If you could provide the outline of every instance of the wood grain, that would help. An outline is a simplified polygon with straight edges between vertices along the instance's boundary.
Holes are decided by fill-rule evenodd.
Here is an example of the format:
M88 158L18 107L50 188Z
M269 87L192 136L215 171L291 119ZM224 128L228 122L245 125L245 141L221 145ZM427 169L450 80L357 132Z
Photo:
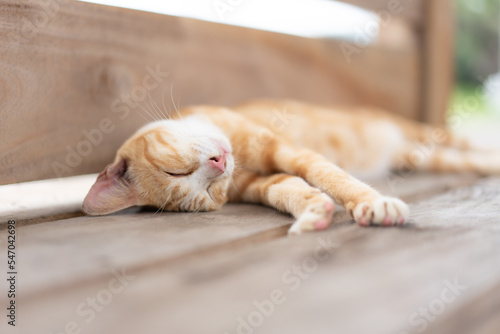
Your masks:
M167 264L195 253L209 253L213 248L218 249L237 240L242 244L263 242L271 236L277 237L286 235L287 227L293 222L292 218L269 208L252 205L226 205L222 210L205 213L158 213L154 210L142 212L133 209L109 216L92 217L88 216L66 219L25 226L18 226L17 233L19 237L18 248L22 250L23 266L23 294L30 295L72 287L86 281L98 279L109 272L108 267L144 268ZM7 229L0 232L1 243L7 239Z
M97 174L91 174L58 179L44 180L0 186L0 229L8 219L14 219L20 223L27 220L66 214L77 213L81 211L83 200L90 188L96 180Z
M249 243L262 243L268 240L285 236L288 228L294 219L271 209L252 205L227 205L220 211L204 213L158 213L154 210L141 212L138 208L132 208L114 215L98 217L59 217L65 214L78 214L84 197L96 175L89 175L58 180L47 180L0 187L0 199L4 199L7 211L0 210L1 226L5 227L8 219L16 219L22 248L25 271L23 294L28 295L53 292L65 287L70 288L83 282L98 279L107 273L109 266L130 268L134 270L179 261L193 255L224 249L229 251L243 247ZM472 184L478 177L463 175L448 175L418 174L397 183L391 183L381 180L373 184L383 193L401 197L410 202L420 200L419 194L426 196L444 192L448 189ZM352 220L343 209L338 208L333 220L339 225L350 224ZM6 239L7 230L0 228L0 240ZM6 199L10 192L15 194L10 201ZM50 189L47 195L40 188ZM64 256L51 257L56 253Z
M280 238L260 245L205 255L201 253L191 259L135 270L127 267L127 273L133 277L124 289L89 322L75 312L78 306L106 289L113 275L109 274L99 279L48 295L26 295L21 300L25 314L31 320L22 324L23 330L48 332L62 329L70 321L76 321L85 331L134 333L140 330L150 333L237 333L238 317L247 318L257 309L254 303L269 299L273 289L281 290L285 299L258 328L258 333L303 333L307 331L318 333L340 332L345 333L395 333L417 330L409 322L409 317L442 296L443 290L455 281L466 286L435 320L428 323L429 329L445 329L440 322L447 318L455 320L457 315L481 301L485 308L482 312L468 314L467 327L471 333L486 326L491 331L482 333L496 333L499 329L495 321L483 322L493 310L495 293L489 299L485 292L500 280L500 268L496 265L500 258L500 236L496 220L500 190L500 178L483 179L471 187L462 187L412 205L413 213L410 224L405 228L362 228L352 224L340 224L325 232L308 234L298 238ZM282 279L294 266L310 268L295 290L291 281ZM323 247L323 260L317 260L317 266L310 265L317 247ZM329 248L321 245L328 244L328 239L336 245ZM133 317L134 321L126 322L120 319ZM331 256L326 256L326 249L331 249ZM113 266L104 264L109 272Z
M58 216L64 219L73 216L82 215L81 206L88 191L95 181L97 174L89 174L72 177L36 181L0 186L0 229L6 227L6 222L11 219L15 219L19 225L25 225L56 220ZM428 197L462 185L469 185L479 178L474 174L448 174L442 175L418 173L409 177L404 178L393 175L371 182L372 186L386 195L397 196L409 202L413 202L420 198Z
M303 38L182 18L66 0L49 1L37 0L0 0L0 73L0 184L98 172L111 161L117 147L139 126L153 119L153 100L162 111L181 106L202 103L229 105L257 97L293 98L318 103L362 104L378 106L417 119L420 90L420 61L418 50L405 46L397 49L376 45L359 48L349 63L341 49L345 42Z
M475 296L471 297L469 300L456 308L455 312L447 314L441 318L441 317L429 325L429 332L444 334L466 333L483 334L493 334L498 332L500 328L500 285L498 281L492 284L486 285L483 289L483 293L479 293Z
M423 36L423 66L424 76L422 81L423 89L422 121L435 125L444 125L446 121L446 113L453 84L454 76L454 30L455 28L453 10L453 4L451 0L436 1L426 0L424 2L425 20L425 30Z

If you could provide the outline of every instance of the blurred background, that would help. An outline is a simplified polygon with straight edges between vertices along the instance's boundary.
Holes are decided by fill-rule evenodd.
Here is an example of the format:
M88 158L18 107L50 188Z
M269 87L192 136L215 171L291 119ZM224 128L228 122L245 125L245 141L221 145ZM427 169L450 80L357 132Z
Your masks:
M500 0L455 0L455 83L448 109L448 124L459 133L471 134L483 143L500 144L500 139L493 133L500 125ZM234 7L228 7L223 1L205 0L185 0L181 2L162 2L151 0L97 0L92 2L192 18L259 29L312 38L332 38L355 42L357 28L368 21L379 21L378 16L358 7L330 0L267 0L233 1ZM408 43L404 29L400 29L399 37L394 28L391 33L392 43ZM383 34L379 34L366 43L376 42L377 38L383 38ZM275 18L279 12L279 21Z
M478 0L474 1L456 0L456 24L455 67L456 83L452 96L449 111L450 118L458 114L470 115L456 131L468 133L477 138L486 137L497 144L499 140L493 134L495 130L500 128L500 36L500 0Z

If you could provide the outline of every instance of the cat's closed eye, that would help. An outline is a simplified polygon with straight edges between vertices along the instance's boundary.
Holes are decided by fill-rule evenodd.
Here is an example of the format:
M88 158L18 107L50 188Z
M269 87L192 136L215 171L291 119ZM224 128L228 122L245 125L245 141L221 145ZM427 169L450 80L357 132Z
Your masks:
M187 117L181 120L164 120L153 123L140 130L121 147L113 164L107 167L106 172L98 179L88 195L84 206L87 213L102 214L114 212L133 205L153 205L168 211L203 211L219 209L228 199L228 191L234 167L234 159L230 142L221 130L210 124L209 120L193 117Z
M191 175L193 172L194 171L190 171L185 173L177 173L165 171L163 172L171 176L176 177L182 177Z

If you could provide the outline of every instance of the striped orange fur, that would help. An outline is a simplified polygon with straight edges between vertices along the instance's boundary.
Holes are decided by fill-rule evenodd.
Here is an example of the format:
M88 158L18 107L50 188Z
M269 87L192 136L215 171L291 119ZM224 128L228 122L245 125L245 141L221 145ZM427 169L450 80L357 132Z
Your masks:
M92 215L108 214L133 205L148 205L171 211L205 211L219 209L226 201L260 203L293 215L297 219L290 229L291 234L326 228L331 222L335 201L344 207L360 225L375 224L389 226L403 224L409 214L408 206L400 199L384 196L352 175L370 177L381 175L404 164L406 168L439 171L474 171L486 174L500 173L500 160L498 156L471 149L466 141L443 129L434 128L401 118L376 109L323 107L294 101L278 101L264 100L251 102L230 108L211 106L199 106L184 108L175 118L151 123L140 130L124 143L117 153L115 160L99 176L83 203L83 210ZM422 155L419 149L422 145L428 149Z

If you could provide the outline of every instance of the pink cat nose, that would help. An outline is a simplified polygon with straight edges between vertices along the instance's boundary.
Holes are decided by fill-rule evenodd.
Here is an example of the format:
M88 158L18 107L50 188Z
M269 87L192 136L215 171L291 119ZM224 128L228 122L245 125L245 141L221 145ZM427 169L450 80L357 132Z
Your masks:
M223 154L215 157L210 158L209 161L209 162L213 167L218 169L222 172L224 172L226 168L226 153Z

